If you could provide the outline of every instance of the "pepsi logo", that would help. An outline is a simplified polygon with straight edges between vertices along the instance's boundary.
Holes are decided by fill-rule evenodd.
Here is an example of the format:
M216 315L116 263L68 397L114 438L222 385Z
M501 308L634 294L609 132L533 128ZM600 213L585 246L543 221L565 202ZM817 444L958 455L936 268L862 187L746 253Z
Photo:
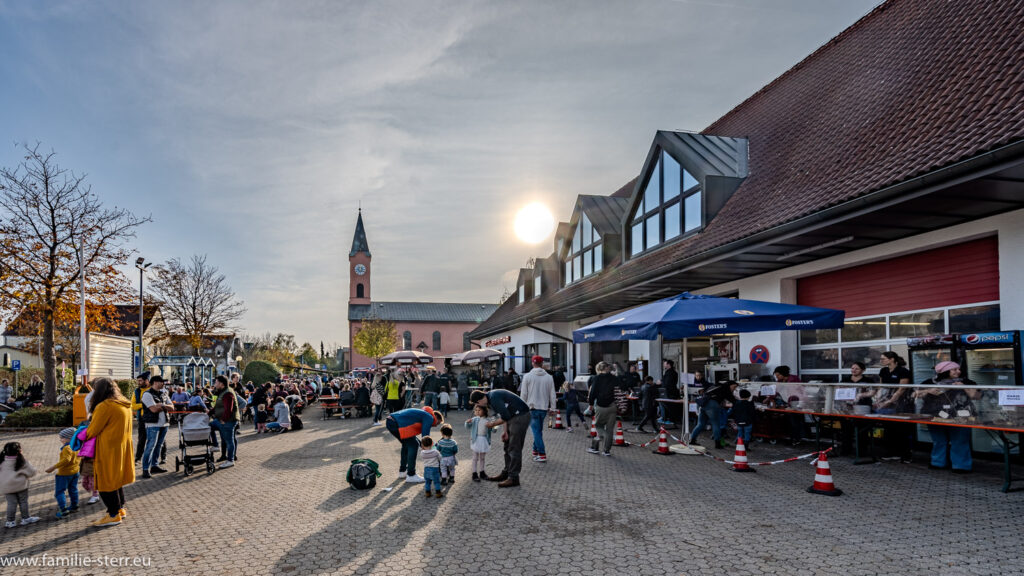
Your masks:
M981 338L976 334L970 334L965 337L964 340L967 344L976 344L980 342Z

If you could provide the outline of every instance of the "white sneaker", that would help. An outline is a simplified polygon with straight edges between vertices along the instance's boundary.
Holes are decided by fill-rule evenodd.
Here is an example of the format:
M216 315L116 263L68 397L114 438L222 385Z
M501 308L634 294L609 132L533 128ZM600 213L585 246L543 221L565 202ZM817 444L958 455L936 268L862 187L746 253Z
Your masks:
M588 453L597 454L601 453L596 449L592 447L591 447L587 449L587 450Z
M87 504L94 504L100 500L100 496L91 496L87 502Z
M13 528L17 526L17 523L14 521L9 521L5 522L5 527L8 528Z
M568 433L573 433L574 431L574 429L570 427L566 429Z
M218 466L219 469L224 469L229 468L234 466L234 462L232 461L225 461Z
M402 471L398 472L398 478L400 479L404 479L408 476L406 472Z
M412 483L416 484L425 482L425 479L423 477L416 475L410 475L405 480L406 483Z
M379 421L371 424L371 426L378 426L383 425L383 422Z
M21 520L20 525L25 526L39 521L40 519L39 517L31 516L33 517L24 518Z

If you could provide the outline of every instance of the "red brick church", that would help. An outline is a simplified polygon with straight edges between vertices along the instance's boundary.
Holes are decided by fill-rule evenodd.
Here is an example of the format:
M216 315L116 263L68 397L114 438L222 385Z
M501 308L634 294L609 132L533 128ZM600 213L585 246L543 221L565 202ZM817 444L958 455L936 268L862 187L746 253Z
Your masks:
M390 302L372 301L371 296L372 261L360 209L350 253L350 291L348 309L350 354L349 365L354 369L370 367L375 361L357 353L350 346L364 319L375 318L394 322L399 336L398 349L419 350L434 357L434 365L441 369L444 365L443 357L470 349L470 342L468 334L495 311L497 304L438 303L430 302Z

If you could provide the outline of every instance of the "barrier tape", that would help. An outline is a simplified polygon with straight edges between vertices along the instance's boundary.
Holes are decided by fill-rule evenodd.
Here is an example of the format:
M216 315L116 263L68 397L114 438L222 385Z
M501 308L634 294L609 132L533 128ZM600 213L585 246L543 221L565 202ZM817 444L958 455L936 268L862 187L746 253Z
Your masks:
M776 465L805 459L813 457L819 457L823 454L826 454L832 450L831 446L828 449L803 455L788 458L781 460L754 463L750 462L746 463L746 465L751 467ZM729 460L711 455L703 451L698 451L702 454L714 460L735 466L735 461Z

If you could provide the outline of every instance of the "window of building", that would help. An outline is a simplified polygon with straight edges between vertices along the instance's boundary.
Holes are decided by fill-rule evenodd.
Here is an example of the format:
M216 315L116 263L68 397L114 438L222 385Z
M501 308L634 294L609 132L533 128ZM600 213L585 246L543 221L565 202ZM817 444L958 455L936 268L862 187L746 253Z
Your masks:
M565 259L565 275L564 284L568 285L601 270L603 266L602 258L603 253L600 235L585 213L581 213L575 229L574 235L570 245L570 249Z
M364 286L362 283L358 283L356 287L356 297L359 298L364 298Z
M835 381L848 374L853 362L864 362L869 374L876 374L881 367L880 361L883 351L893 351L908 359L907 338L933 334L992 331L999 331L1000 318L998 302L927 310L902 312L894 314L846 319L842 329L800 331L800 376L805 380Z
M534 286L534 299L540 296L542 292L542 274L540 270L535 271Z
M525 285L519 285L517 292L518 296L518 303L521 304L525 302Z
M411 343L412 337L410 331L405 331L403 334L403 350L411 350L412 346Z
M701 188L696 178L670 155L663 151L648 180L640 202L629 222L630 255L634 256L681 236L699 230L703 224Z
M441 350L441 331L434 331L432 335L432 350L437 351Z
M471 341L469 337L469 332L464 332L463 335L463 351L467 351L470 350L471 346Z

